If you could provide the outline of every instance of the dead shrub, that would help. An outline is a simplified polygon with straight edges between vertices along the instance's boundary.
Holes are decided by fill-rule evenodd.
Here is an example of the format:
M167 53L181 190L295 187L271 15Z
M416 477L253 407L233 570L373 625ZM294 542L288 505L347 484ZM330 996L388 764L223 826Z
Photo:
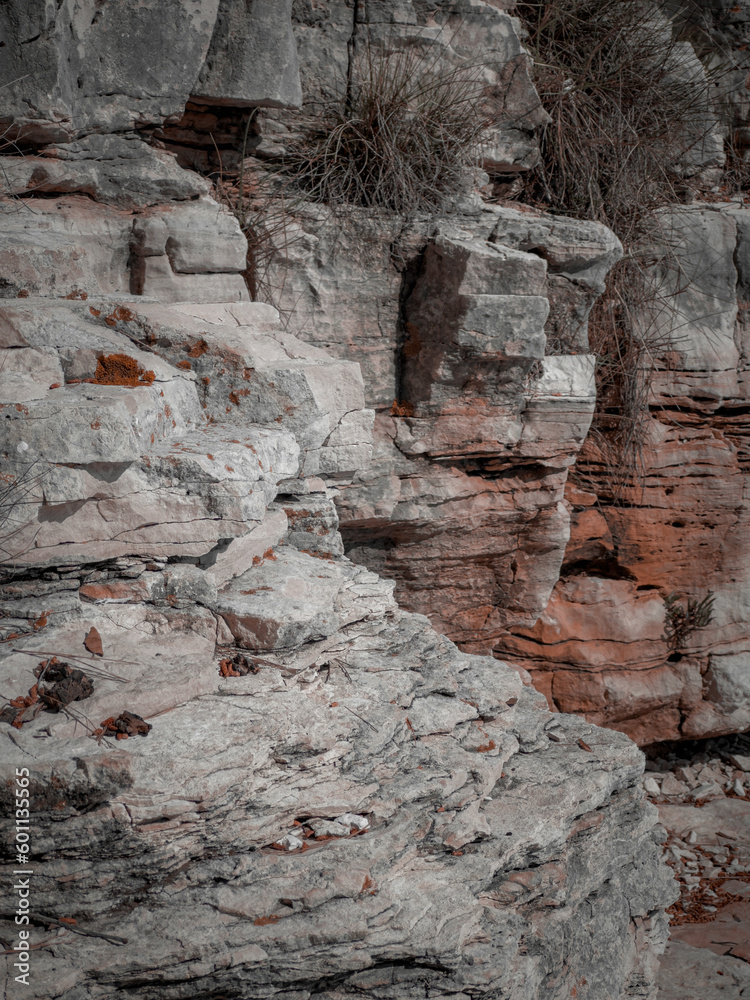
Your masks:
M309 198L337 208L349 205L383 209L404 214L438 211L465 189L468 170L477 162L480 137L489 124L482 102L485 87L476 69L465 66L445 68L438 45L433 55L421 39L373 41L368 35L358 44L350 65L348 77L332 100L310 105L284 119L291 131L282 165L286 176Z
M663 208L685 200L686 193L704 183L715 185L724 162L717 113L710 98L717 79L706 71L685 39L702 30L700 8L690 0L670 4L640 0L526 0L514 9L528 34L526 44L534 59L535 84L551 120L541 134L541 163L526 179L521 197L553 211L603 222L619 236L626 255L609 273L605 292L595 303L589 319L590 346L597 357L597 406L586 463L616 502L625 487L636 484L644 474L643 449L648 427L652 375L670 349L661 318L669 306L668 297L653 280L653 270L680 271L679 255L665 230Z

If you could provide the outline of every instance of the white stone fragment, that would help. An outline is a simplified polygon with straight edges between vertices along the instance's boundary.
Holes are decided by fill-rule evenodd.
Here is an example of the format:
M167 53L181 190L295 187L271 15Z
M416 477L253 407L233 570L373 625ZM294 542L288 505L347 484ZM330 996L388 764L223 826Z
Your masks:
M364 830L370 827L370 822L368 818L364 816L352 813L346 813L336 817L336 822L350 828L354 827L358 830Z
M314 819L308 821L315 834L316 838L331 837L347 837L350 833L350 825L336 821L321 819Z
M655 796L660 794L660 788L654 777L648 776L643 781L643 787L647 794Z
M290 833L279 839L276 844L284 848L288 851L295 851L303 846L303 840L295 835Z

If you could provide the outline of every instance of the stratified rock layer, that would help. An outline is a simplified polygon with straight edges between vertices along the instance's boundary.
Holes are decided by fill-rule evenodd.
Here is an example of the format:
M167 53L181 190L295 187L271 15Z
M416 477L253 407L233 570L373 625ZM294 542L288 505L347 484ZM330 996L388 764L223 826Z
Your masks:
M662 299L651 322L658 327L663 346L653 385L643 458L645 474L642 486L625 491L620 504L598 503L594 492L569 487L568 498L573 507L572 528L560 579L543 614L534 628L518 630L497 644L497 651L530 669L537 684L562 711L584 712L591 721L619 728L641 743L743 731L750 725L750 607L748 603L750 527L748 501L748 341L746 316L750 284L747 257L750 211L731 204L673 209L665 220L676 255L674 269L653 274ZM674 592L683 604L715 595L711 624L689 635L684 647L670 649L665 639L665 597ZM599 456L593 444L586 444L580 465L606 498Z
M168 3L159 20L128 1L111 10L60 4L55 11L6 6L13 31L8 131L31 155L7 157L8 195L3 201L0 452L3 463L2 691L3 844L13 846L17 789L30 812L30 997L101 1000L119 992L159 1000L213 997L321 1000L506 997L510 1000L652 999L674 886L661 858L661 831L639 785L644 757L625 736L549 710L523 671L458 649L423 617L397 607L391 583L343 556L336 502L352 533L369 526L356 509L439 498L470 497L455 524L487 505L485 546L511 528L506 557L477 599L457 600L468 578L457 571L437 620L456 619L467 642L479 635L469 616L506 586L513 621L533 619L555 581L568 526L561 490L593 408L592 361L585 353L585 313L618 244L602 227L589 227L571 254L570 224L483 209L471 198L437 229L417 220L398 269L371 279L382 287L382 341L372 353L383 383L367 396L358 361L377 325L372 295L351 306L366 334L345 345L330 311L349 278L318 281L321 328L310 328L250 299L247 243L235 218L212 198L206 183L142 137L176 124L190 94L194 108L276 107L299 99L290 23L262 3ZM506 81L514 115L496 132L495 172L533 162L536 101L510 17L488 4L465 4L471 49L487 50L493 87ZM331 214L307 205L303 240L319 254L290 261L290 280L330 277ZM450 60L464 51L410 4L378 11L372 25L405 22ZM528 496L469 487L520 467ZM333 5L332 50L341 59L350 9ZM435 322L430 299L442 295L434 354L416 349ZM374 407L378 455L393 448L400 465L371 464ZM318 15L298 4L295 29L301 40ZM550 326L566 355L545 353L547 302ZM5 908L3 940L16 939L15 913ZM164 51L164 78L153 81L143 65L157 66ZM15 991L13 955L6 957L7 992ZM436 575L424 549L412 565ZM371 247L383 243L383 224L373 221ZM369 517L379 531L392 520L380 510ZM472 402L465 380L481 382Z
M10 538L3 601L8 651L2 662L3 689L21 699L3 709L5 843L13 844L14 778L28 770L33 881L32 942L49 941L35 953L31 996L94 1000L124 989L161 1000L202 996L326 998L457 995L566 998L586 981L591 998L651 997L673 884L662 862L656 814L639 787L644 758L627 737L548 710L545 699L502 662L463 653L419 616L398 610L389 583L342 557L332 490L302 469L326 454L315 426L327 419L330 476L351 475L349 460L363 444L346 445L345 428L368 426L358 371L280 333L270 307L250 304L154 304L132 296L124 302L27 300L2 307L14 388L25 402L7 404L3 427L6 468L41 470ZM94 692L56 712L42 711L40 671L52 656L91 677ZM313 385L322 365L329 391L295 395L297 407L312 407L304 420L278 391L293 374L295 385ZM145 721L151 731L123 740L112 733L125 712ZM249 369L262 388L233 399L232 372ZM115 357L127 377L107 380ZM96 374L79 379L94 358Z

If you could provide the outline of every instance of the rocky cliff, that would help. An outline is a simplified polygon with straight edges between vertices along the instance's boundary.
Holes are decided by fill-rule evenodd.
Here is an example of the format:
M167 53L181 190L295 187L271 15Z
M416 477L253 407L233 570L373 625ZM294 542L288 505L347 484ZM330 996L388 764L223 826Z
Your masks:
M122 992L146 998L654 998L658 955L666 942L665 908L678 894L661 858L662 831L642 789L643 756L624 734L592 723L644 717L643 734L661 724L648 705L624 713L612 682L603 703L561 698L585 679L587 693L613 676L638 693L638 682L676 678L668 712L694 692L692 734L734 725L744 623L737 595L744 567L740 547L712 534L713 572L727 574L732 553L738 590L694 579L695 594L708 585L720 595L709 652L666 665L640 637L632 642L634 607L651 643L663 617L661 588L677 589L639 525L701 517L730 482L735 497L721 508L727 530L740 522L741 355L733 344L736 305L724 303L715 364L695 336L668 368L655 399L654 469L674 466L674 499L656 482L648 500L602 511L568 481L595 409L594 361L587 343L587 315L622 248L606 227L498 205L495 191L535 163L535 130L544 120L513 19L496 4L242 4L233 0L171 0L150 13L131 0L119 4L9 4L3 9L4 152L1 238L3 840L32 882L28 898L3 910L6 955L17 945L15 916L29 916L29 996L95 1000ZM344 76L356 25L364 25L385 44L426 44L449 67L481 51L490 99L497 103L481 170L439 218L354 209L344 214L300 197L274 229L268 212L267 162L284 146L284 109L316 96L332 69ZM609 608L616 595L631 646L613 661L606 646L593 670L548 640L549 615L579 586ZM744 209L690 207L674 224L716 228L717 272L733 291ZM265 274L226 198L223 170L242 170L272 249ZM530 666L542 686L554 658L553 703L567 711L599 713L592 720L552 711L528 682ZM726 479L714 480L685 456L705 454ZM257 300L260 278L275 289L275 306Z
M297 336L361 365L368 404L376 410L373 462L341 485L337 501L345 547L352 558L397 581L397 599L468 651L492 653L529 670L552 706L625 731L640 743L733 732L748 726L747 473L746 231L750 215L742 200L716 193L711 203L677 207L663 213L662 226L672 255L670 268L654 270L652 280L660 295L658 350L647 356L653 375L638 482L615 497L597 439L587 436L595 404L594 359L590 353L587 317L622 249L607 228L497 199L535 159L516 139L521 121L527 131L543 118L524 68L502 113L505 154L486 157L476 192L458 200L449 216L410 220L404 225L381 213L349 211L344 218L305 203L286 207L290 228L269 230L275 250L267 285ZM524 57L508 43L507 15L485 5L467 7L455 21L426 17L417 4L409 16L370 13L370 31L384 33L392 46L435 31L444 60L481 32L488 63ZM345 66L346 34L333 14L297 18L302 77L310 94L323 77L318 52ZM736 88L745 22L737 13L716 11L700 36L734 64L719 77L733 104L739 136L747 115ZM681 652L664 641L667 596L698 600L714 594L713 621ZM714 147L704 154L710 175ZM264 126L279 139L273 118Z

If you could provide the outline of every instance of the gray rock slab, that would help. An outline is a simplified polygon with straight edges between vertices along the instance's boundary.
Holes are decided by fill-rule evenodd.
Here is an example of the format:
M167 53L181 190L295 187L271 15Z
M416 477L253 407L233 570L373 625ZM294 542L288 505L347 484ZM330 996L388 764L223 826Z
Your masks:
M41 155L9 156L3 159L3 194L16 196L34 194L86 194L96 202L126 209L137 209L167 201L191 199L207 193L210 184L194 172L185 170L178 166L173 156L148 144L136 135L90 134L70 143L44 147Z
M750 967L740 959L717 955L705 948L695 948L681 942L671 940L661 958L658 979L658 1000L731 1000L746 1000L750 995Z
M156 7L144 8L134 0L100 7L92 0L79 4L65 2L51 9L43 3L14 3L4 6L1 25L7 54L3 67L4 103L3 121L11 136L28 145L65 141L82 132L117 132L148 124L160 124L167 117L181 113L206 55L218 8L218 0L167 0Z
M28 766L36 826L34 862L54 877L38 884L36 905L45 912L72 914L80 926L138 941L137 949L95 938L57 940L54 953L39 952L34 996L48 995L51 980L68 992L85 989L96 999L137 979L144 996L212 990L260 997L271 989L309 998L327 994L308 985L336 976L338 992L347 995L416 997L415 988L444 998L502 990L513 1000L531 995L563 1000L583 977L595 984L601 1000L654 980L647 956L663 947L664 925L656 910L672 897L651 833L654 819L637 788L643 757L625 737L560 716L561 743L544 737L545 702L502 663L463 655L419 618L398 612L345 626L307 667L278 669L266 658L247 677L219 679L210 632L186 614L172 613L173 646L162 651L160 625L131 611L119 611L117 642L98 612L106 658L111 649L149 686L137 704L164 702L150 717L152 732L109 746L73 733L43 737L43 716L15 734L2 767ZM474 663L502 676L490 697L493 719L479 713L461 688ZM123 915L116 901L129 894L144 864L161 903L156 911L150 891ZM188 689L163 683L177 672L210 688L179 705ZM102 698L137 696L139 680L102 684ZM333 825L347 812L368 820L363 829ZM327 839L305 839L305 820L319 821ZM533 960L524 955L521 941L530 934L536 942ZM85 623L81 618L70 639L80 644ZM169 659L185 635L180 665ZM51 786L56 810L46 812Z
M251 5L233 0L219 0L217 16L207 55L194 88L192 99L212 105L232 105L242 107L281 107L300 106L302 99L297 52L291 21L292 0L257 0Z
M130 288L128 266L131 217L109 206L98 205L82 195L68 195L56 200L44 200L44 211L33 209L21 199L1 202L2 234L0 238L0 268L4 277L0 287L0 297L15 299L19 296L45 295L55 297L128 293Z

